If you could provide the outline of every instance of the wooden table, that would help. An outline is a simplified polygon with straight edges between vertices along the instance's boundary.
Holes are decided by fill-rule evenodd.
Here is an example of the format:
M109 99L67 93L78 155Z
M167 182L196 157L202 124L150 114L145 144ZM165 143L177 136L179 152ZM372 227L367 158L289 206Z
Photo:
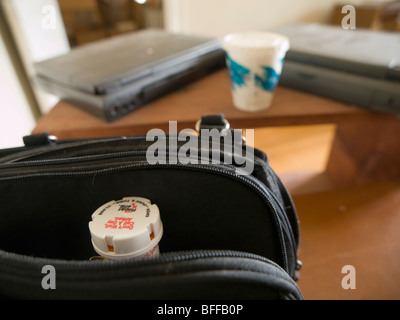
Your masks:
M391 178L400 177L400 121L394 116L372 112L306 93L279 86L276 91L273 104L270 109L256 113L248 113L237 110L233 107L230 91L230 83L226 70L220 70L207 77L153 102L112 123L107 123L63 101L57 104L49 113L39 120L34 132L42 132L47 131L61 139L144 134L154 128L159 128L167 132L169 121L178 121L178 131L187 128L194 128L196 121L204 114L223 113L233 128L255 128L273 126L291 126L333 123L337 126L336 134L326 172L330 179L339 187L384 180Z

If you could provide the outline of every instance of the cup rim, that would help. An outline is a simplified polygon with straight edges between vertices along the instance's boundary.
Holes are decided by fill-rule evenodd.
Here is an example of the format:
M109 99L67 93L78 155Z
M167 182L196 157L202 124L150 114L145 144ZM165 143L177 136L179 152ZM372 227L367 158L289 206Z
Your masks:
M286 51L289 50L290 43L289 38L284 35L278 33L265 31L247 31L243 32L235 32L227 34L223 39L223 44L224 48L228 46L254 48L262 48L266 47L273 48ZM258 39L262 41L260 41L253 43L247 40L251 38ZM235 40L240 40L238 39L246 41L244 42L235 42ZM261 40L266 40L265 43Z

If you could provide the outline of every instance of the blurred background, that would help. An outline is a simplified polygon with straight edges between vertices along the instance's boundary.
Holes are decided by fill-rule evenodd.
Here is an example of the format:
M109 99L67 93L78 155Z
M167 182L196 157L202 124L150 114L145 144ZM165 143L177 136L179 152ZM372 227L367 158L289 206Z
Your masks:
M314 22L340 25L343 17L341 10L344 5L350 4L357 7L357 27L377 30L400 31L400 1L385 1L349 0L345 1L329 0L274 0L113 0L0 0L0 148L18 146L22 144L22 136L30 133L35 126L37 120L49 111L58 101L57 97L47 94L35 87L31 80L33 73L33 63L66 53L74 47L127 32L132 32L146 28L161 28L174 32L220 37L233 31L265 30L296 22Z

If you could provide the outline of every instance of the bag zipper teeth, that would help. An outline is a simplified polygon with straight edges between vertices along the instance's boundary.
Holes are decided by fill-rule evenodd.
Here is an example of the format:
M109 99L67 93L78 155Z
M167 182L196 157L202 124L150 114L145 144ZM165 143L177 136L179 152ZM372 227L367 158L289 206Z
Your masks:
M229 250L201 250L185 251L169 252L163 253L159 256L141 260L125 259L127 260L99 261L73 261L42 258L36 258L7 252L0 250L0 256L1 266L6 267L5 272L19 272L18 269L35 268L42 268L43 265L53 265L58 270L68 271L73 272L77 269L80 273L90 272L91 275L97 272L107 272L109 267L115 275L118 273L118 268L124 268L145 267L151 265L187 261L211 258L243 258L258 261L266 264L276 269L279 273L274 272L274 275L293 283L299 296L302 297L302 293L297 287L296 283L283 268L276 263L267 258L251 253ZM36 279L38 277L30 272L25 273L26 278Z
M194 251L172 252L162 254L161 256L155 258L156 261L165 262L189 261L194 259L215 258L223 257L234 258L243 258L247 259L256 260L267 264L277 269L285 275L289 281L295 281L288 273L284 268L283 268L273 261L269 259L252 253L236 251L228 250L198 250Z
M258 158L255 158L255 164L257 164L263 167L268 173L273 175L276 179L279 188L282 192L281 193L284 201L293 204L290 206L290 210L294 216L297 221L298 217L294 206L293 201L286 187L281 180L271 168L262 160ZM295 236L292 232L291 237L296 246L297 249L299 245L299 232L300 234L298 227L294 226L296 227L296 232L297 236ZM285 215L287 222L287 223L292 229L292 225L287 216L288 215ZM274 196L273 193L272 196ZM279 203L279 201L276 202Z
M210 258L218 258L222 257L239 258L244 258L256 260L269 264L283 271L285 270L276 263L264 257L255 254L244 252L235 251L229 250L191 250L189 251L171 252L163 253L159 256L154 258L151 260L147 260L135 261L134 263L142 264L151 263L151 261L159 263L160 262L165 263L183 261L187 261L199 259ZM120 263L125 263L129 264L131 262L128 260L119 260Z
M282 196L284 197L284 201L285 201L292 204L290 208L290 210L294 216L295 219L298 220L297 212L296 212L293 201L286 187L283 183L279 177L277 177L277 182L282 191L283 189ZM292 236L294 241L297 245L297 247L299 246L300 238L300 231L298 227L296 229L296 236L293 232ZM290 222L289 220L289 224L292 225Z
M28 167L32 166L33 167L44 165L61 164L66 164L78 162L99 160L116 158L121 157L128 156L143 155L147 154L145 150L137 150L133 151L130 151L102 154L91 155L66 158L47 159L39 160L32 160L16 162L3 164L0 164L0 169L5 168L11 168Z
M101 154L82 156L73 157L67 158L45 159L41 160L32 160L17 162L12 163L0 164L0 169L21 168L33 167L47 165L52 165L67 164L79 162L89 161L102 160L132 156L138 156L147 154L147 150L136 150L132 151L124 151L112 153ZM218 164L235 169L239 167L227 164L220 161L215 161L209 158L205 158L201 156L201 149L198 149L199 155L198 157L193 159L201 162L203 161L205 162L201 164ZM166 151L158 151L159 154L167 156L172 155L176 156L180 155L176 152ZM210 150L211 153L214 150Z
M69 270L77 268L82 271L88 271L96 269L103 269L104 266L108 266L115 270L115 267L138 266L145 266L151 264L169 263L173 262L186 261L209 258L221 258L225 257L230 258L243 258L255 260L268 264L286 273L286 272L283 268L273 261L269 259L256 254L245 252L230 250L199 250L177 251L161 253L159 256L141 260L130 259L116 260L91 260L93 261L86 260L74 261L57 259L39 258L12 253L0 250L0 261L2 261L2 265L7 265L13 268L23 268L35 265L45 265L50 264L54 266L58 269Z

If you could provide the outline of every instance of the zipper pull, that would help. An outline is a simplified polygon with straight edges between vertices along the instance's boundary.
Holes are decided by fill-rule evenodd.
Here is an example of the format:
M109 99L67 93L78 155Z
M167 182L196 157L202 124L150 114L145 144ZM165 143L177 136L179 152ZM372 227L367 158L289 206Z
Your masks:
M24 145L27 147L39 146L48 145L55 145L57 141L57 137L54 136L49 134L48 132L44 132L44 133L33 134L25 136L23 138Z
M300 271L302 267L302 262L301 260L297 260L296 263L294 278L295 281L298 281L300 278Z
M216 129L220 131L221 137L234 133L231 131L236 131L239 129L231 129L230 123L228 122L223 114L218 114L214 115L203 115L200 120L198 120L195 126L196 131L198 132L201 137L201 130L205 129L208 130ZM242 144L246 144L246 139L243 135L243 132L241 135L241 142Z
M200 134L202 129L206 129L210 130L213 129L217 129L222 132L224 130L228 130L230 129L230 125L228 121L225 118L223 114L219 114L215 115L203 115L201 119L197 121L195 128L198 133Z

